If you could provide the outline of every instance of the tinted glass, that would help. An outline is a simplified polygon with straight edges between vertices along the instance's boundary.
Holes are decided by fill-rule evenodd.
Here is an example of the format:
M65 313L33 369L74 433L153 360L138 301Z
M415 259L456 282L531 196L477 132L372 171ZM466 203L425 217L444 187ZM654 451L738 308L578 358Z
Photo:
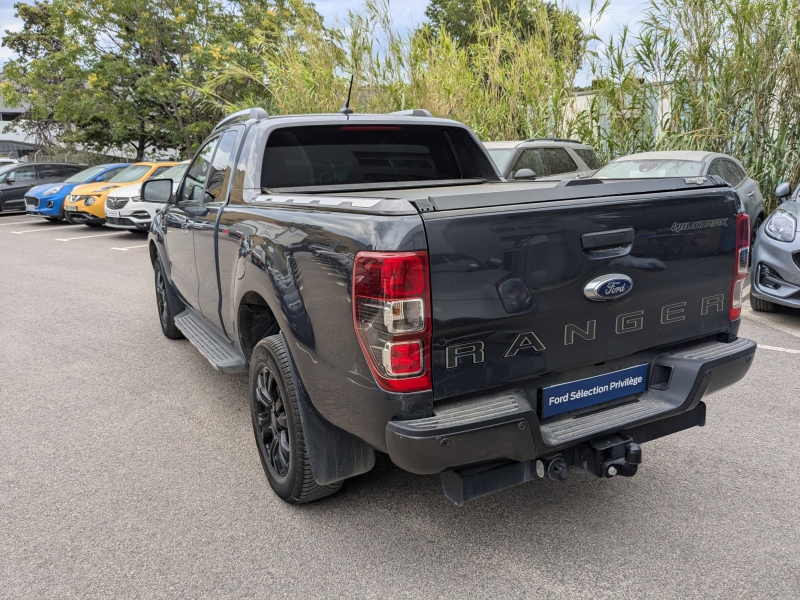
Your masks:
M713 175L718 176L722 178L727 182L723 169L723 163L722 159L715 159L711 164L708 170L708 175Z
M65 180L66 183L83 183L91 179L101 173L105 172L105 167L100 166L96 166L81 171L70 177ZM114 173L119 172L117 169Z
M464 131L445 127L378 125L296 127L276 130L269 137L265 151L261 185L269 189L295 187L458 179L482 176L476 174L462 174L456 154L458 145L476 147L476 142L471 139L463 140ZM475 164L471 171L475 173L482 166ZM490 167L488 159L482 154L482 160Z
M35 167L33 166L26 166L24 167L18 167L12 171L7 174L6 179L14 178L16 182L34 181L36 180Z
M180 201L186 201L201 202L204 188L207 177L211 159L218 142L220 138L215 138L205 145L193 160L188 170L180 196Z
M37 168L38 174L38 178L43 179L49 179L61 177L65 176L65 169L60 165L39 165L35 168Z
M637 160L618 160L610 162L599 170L594 176L600 178L618 179L635 178L689 177L701 175L702 163L693 161L662 159L639 159Z
M729 160L722 160L725 180L733 187L739 186L745 178L745 174L736 164Z
M112 178L107 178L106 181L117 183L129 183L138 181L147 175L147 173L153 168L149 165L133 165L124 169Z
M207 184L205 198L205 202L213 202L224 199L223 196L227 188L231 170L230 168L231 156L236 146L236 141L239 134L239 128L229 130L222 136L217 150L213 158Z
M599 169L602 165L594 150L592 149L574 149L575 152L587 166L591 169Z
M567 151L563 148L542 148L541 151L548 164L551 176L552 175L577 171L577 165L569 155Z
M507 163L513 152L513 149L488 149L488 152L494 162L500 171L503 171Z
M538 176L543 176L547 174L547 171L544 165L542 157L539 149L531 148L522 151L519 157L516 161L512 169L511 175L513 176L516 172L522 169L530 169Z

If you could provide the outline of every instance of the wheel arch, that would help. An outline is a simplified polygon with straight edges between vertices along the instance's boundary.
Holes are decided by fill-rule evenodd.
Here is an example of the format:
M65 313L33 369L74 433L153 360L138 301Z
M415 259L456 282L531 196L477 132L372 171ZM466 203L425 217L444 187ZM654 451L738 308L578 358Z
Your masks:
M278 321L272 309L262 295L254 291L247 291L240 299L236 313L236 331L239 341L240 347L248 363L256 345L263 339L281 331Z

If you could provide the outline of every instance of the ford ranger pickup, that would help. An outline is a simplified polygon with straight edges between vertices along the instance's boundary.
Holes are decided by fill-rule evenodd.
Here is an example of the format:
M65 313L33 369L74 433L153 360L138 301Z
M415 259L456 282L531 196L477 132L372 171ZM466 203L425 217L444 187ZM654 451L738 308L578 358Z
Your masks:
M416 474L440 474L445 495L456 504L534 479L562 480L577 472L599 477L634 476L643 460L642 443L706 423L705 397L742 379L752 363L757 344L737 336L750 241L748 219L737 193L716 176L635 180L503 181L476 135L465 126L418 109L386 115L327 114L272 117L258 107L226 117L200 147L181 181L151 180L142 184L142 200L163 203L150 230L149 242L161 328L168 338L187 337L217 370L249 373L250 405L257 449L270 486L284 502L309 502L337 492L344 480L372 469L377 451L387 453L396 466Z

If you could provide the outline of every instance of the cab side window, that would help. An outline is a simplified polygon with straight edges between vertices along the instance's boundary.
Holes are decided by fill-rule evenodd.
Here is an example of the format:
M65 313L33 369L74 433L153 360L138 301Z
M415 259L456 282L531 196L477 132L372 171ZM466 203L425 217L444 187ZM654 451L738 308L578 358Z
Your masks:
M23 167L19 167L7 174L6 181L13 179L17 182L34 181L36 180L35 167L33 166L27 166Z
M715 159L711 164L708 170L708 175L714 175L723 178L726 182L727 180L723 171L722 159Z
M204 202L209 203L224 200L224 194L227 189L231 174L231 165L232 155L236 147L236 143L239 133L238 128L229 130L221 137L219 145L212 161L211 168L208 177L208 182Z
M564 148L543 148L542 152L547 161L551 175L573 172L578 170L576 164Z
M511 177L518 171L522 169L529 169L533 171L537 177L539 177L547 174L541 154L539 149L533 148L523 149L511 172Z
M733 187L738 187L744 180L746 176L742 170L733 162L729 160L724 160L722 166L725 179Z
M211 160L220 138L215 138L207 143L198 153L190 165L183 183L179 198L179 202L184 202L201 203L203 200L203 192L211 164Z

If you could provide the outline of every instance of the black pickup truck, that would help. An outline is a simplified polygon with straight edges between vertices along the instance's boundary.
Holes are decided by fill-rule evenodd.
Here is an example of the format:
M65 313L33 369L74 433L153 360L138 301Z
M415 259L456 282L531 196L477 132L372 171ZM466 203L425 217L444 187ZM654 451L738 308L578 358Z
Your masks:
M143 185L144 200L166 204L152 225L149 241L161 327L168 338L187 337L217 370L249 372L252 419L259 454L272 489L285 501L299 504L337 492L345 479L372 469L376 451L387 453L397 466L417 474L441 474L445 496L458 503L536 478L563 480L572 472L605 478L634 475L642 461L641 443L706 423L704 396L740 380L752 364L757 344L737 336L750 239L748 221L737 193L717 178L503 182L478 139L466 126L417 110L385 115L332 114L270 117L261 109L250 109L223 119L200 149L175 191L170 180L152 180Z

